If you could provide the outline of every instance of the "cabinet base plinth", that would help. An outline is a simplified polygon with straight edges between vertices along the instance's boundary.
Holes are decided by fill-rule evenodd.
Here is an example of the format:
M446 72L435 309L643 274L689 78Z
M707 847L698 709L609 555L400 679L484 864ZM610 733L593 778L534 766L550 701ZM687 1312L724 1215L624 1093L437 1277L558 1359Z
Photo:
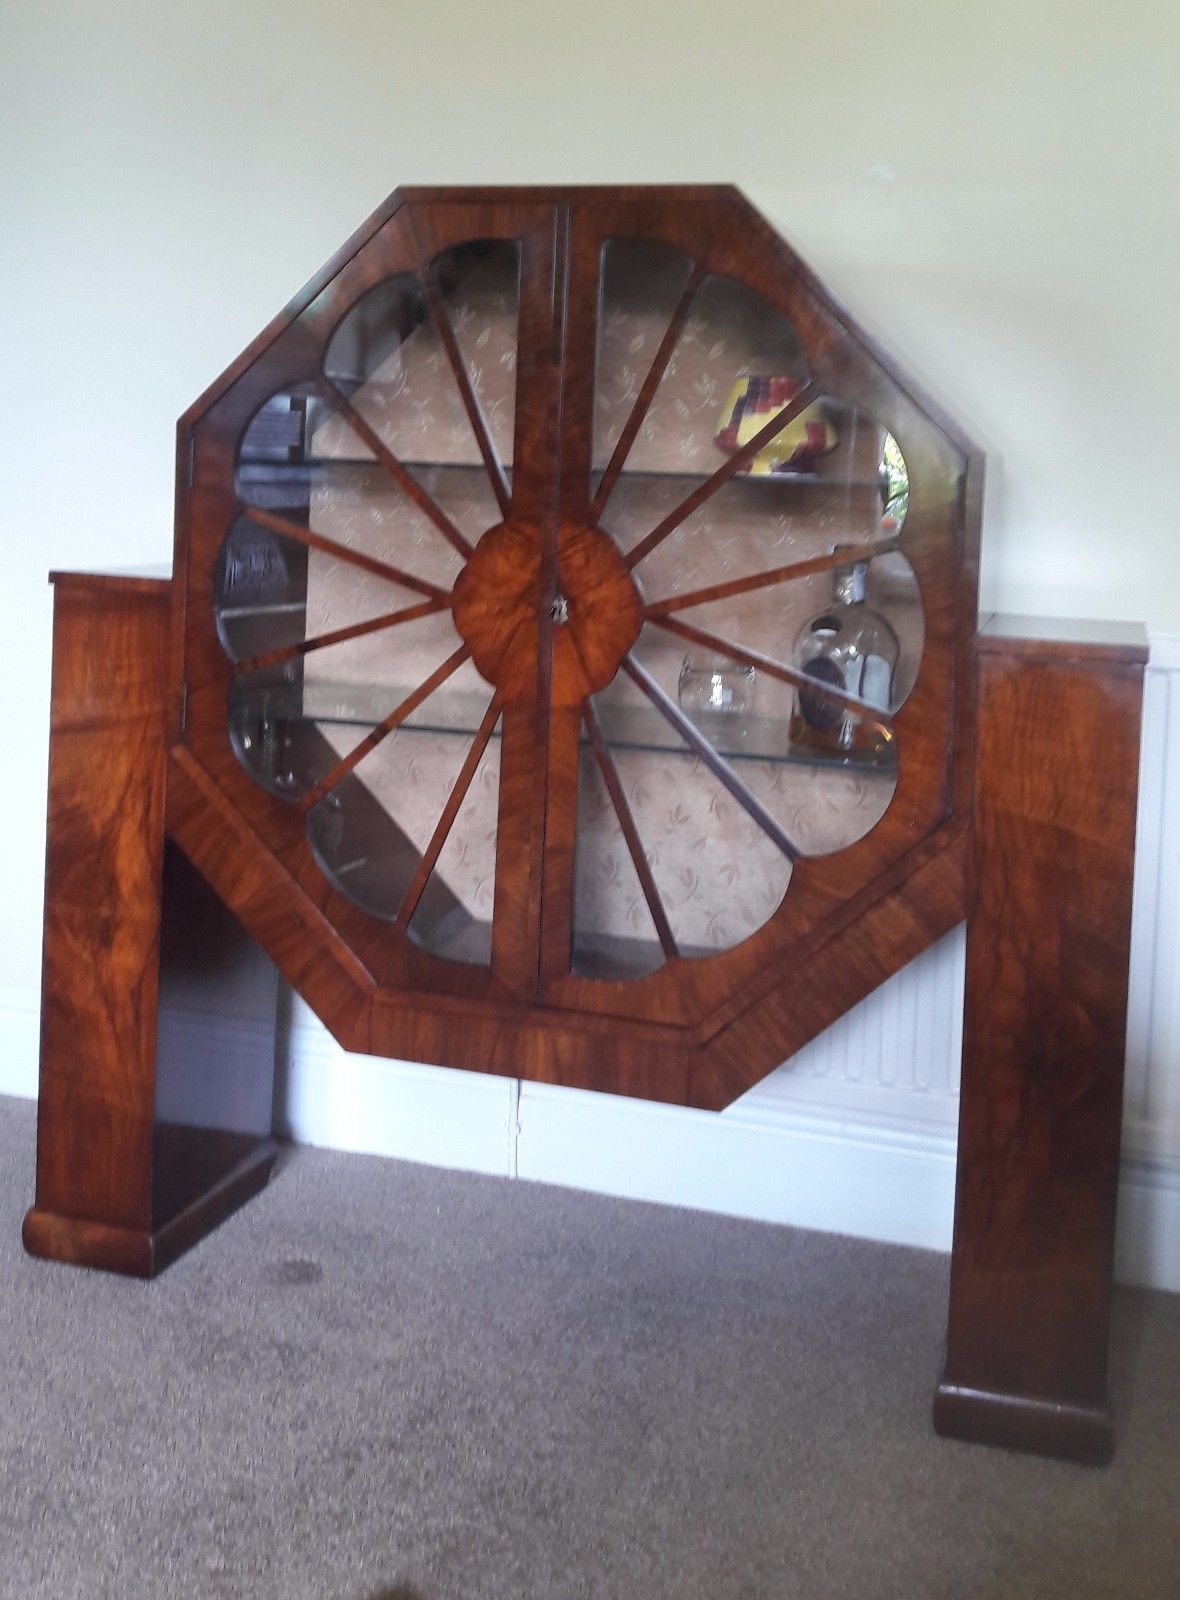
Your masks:
M190 1196L177 1197L177 1203L156 1226L149 1229L124 1228L89 1219L70 1217L34 1206L25 1217L22 1235L26 1252L39 1258L147 1279L152 1278L217 1227L227 1217L266 1186L274 1166L278 1148L273 1140L223 1134L216 1136L217 1147L223 1155L231 1141L238 1141L242 1152L206 1187Z
M1113 1429L1106 1407L1090 1407L952 1385L944 1381L936 1391L933 1407L934 1430L947 1437L1094 1465L1107 1465L1113 1453Z

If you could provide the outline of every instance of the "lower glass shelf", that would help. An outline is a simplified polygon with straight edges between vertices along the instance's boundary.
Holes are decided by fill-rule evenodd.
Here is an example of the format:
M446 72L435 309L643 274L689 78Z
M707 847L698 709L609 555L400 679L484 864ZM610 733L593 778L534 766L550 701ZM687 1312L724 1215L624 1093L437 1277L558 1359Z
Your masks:
M240 736L250 724L294 727L297 723L370 729L379 725L410 692L410 688L317 681L249 687L231 697L231 722ZM892 743L882 751L822 752L793 744L785 719L745 713L695 713L692 724L727 762L753 761L851 771L891 779L897 777L896 748ZM609 698L598 697L597 710L604 738L612 750L684 755L688 750L678 734L654 708L610 703ZM487 693L435 693L400 725L403 729L473 738L487 707Z
M670 714L622 698L628 686L595 697L596 718L583 731L578 767L572 972L609 980L653 970L670 954L696 958L736 943L765 922L786 893L795 859L826 855L857 841L876 825L890 804L896 781L895 748L825 756L793 746L786 716L698 711L688 724L665 699ZM240 675L230 695L228 731L242 765L265 790L304 809L308 840L325 876L346 898L377 919L400 922L415 942L453 960L486 966L490 958L500 792L500 741L488 717L492 691L471 673L469 687L437 691L392 729L385 726L410 693L400 686Z

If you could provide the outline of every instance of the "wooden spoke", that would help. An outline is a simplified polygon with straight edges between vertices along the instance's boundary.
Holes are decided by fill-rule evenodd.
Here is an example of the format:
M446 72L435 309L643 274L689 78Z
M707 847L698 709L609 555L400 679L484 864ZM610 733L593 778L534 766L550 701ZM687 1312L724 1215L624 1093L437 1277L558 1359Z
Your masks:
M731 580L650 603L645 608L645 615L651 620L717 600L729 598L854 563L868 560L898 549L900 537L894 536L853 546L849 546L742 578Z
M690 642L798 688L803 688L816 696L852 711L888 738L892 740L892 716L878 707L849 692L760 653L737 645L721 637L668 618L653 617L653 624Z
M406 495L427 517L458 553L465 558L471 554L472 546L430 495L402 464L343 392L331 381L325 378L320 380L319 387L325 398L369 447L380 464L390 475Z
M620 435L593 500L589 520L596 522L607 502L661 381L674 349L679 340L705 275L705 269L697 263L692 271L647 375Z
M669 923L614 761L604 738L591 700L587 699L583 711L583 718L592 748L622 831L662 948L668 958L676 957L679 952Z
M360 763L365 757L392 732L443 682L455 672L469 656L467 646L461 646L417 688L413 691L311 790L300 802L301 813L305 814Z
M794 863L801 853L778 823L740 779L732 768L632 655L628 654L622 662L622 667L685 742L710 770L730 795L785 856Z
M456 338L446 302L433 277L427 274L425 278L426 295L431 315L453 371L460 395L502 514L508 516L510 493L502 467L491 441L482 412L470 381L470 377Z
M458 812L466 796L501 713L503 696L497 691L490 702L447 800L439 820L406 893L395 920L395 926L405 930L413 916L425 886L449 835Z
M255 524L310 548L332 556L346 564L354 566L382 579L445 604L449 604L449 597L446 591L397 567L342 544L288 519L260 508L243 505L244 516Z
M443 599L425 601L286 646L273 650L236 664L234 671L239 674L280 664L306 655L314 651L397 626L438 612L446 608L447 602Z
M634 568L682 523L746 465L792 421L816 399L814 384L809 383L755 435L683 501L625 557L627 568Z

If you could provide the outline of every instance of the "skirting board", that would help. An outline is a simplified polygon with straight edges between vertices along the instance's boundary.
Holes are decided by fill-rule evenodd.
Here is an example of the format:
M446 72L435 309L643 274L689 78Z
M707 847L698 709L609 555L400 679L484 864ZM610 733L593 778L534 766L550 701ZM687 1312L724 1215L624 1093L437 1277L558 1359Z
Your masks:
M24 1098L36 1098L38 1091L38 1072L40 1017L39 994L35 990L0 987L0 1094Z
M911 1246L946 1251L951 1239L955 1170L955 1135L792 1108L735 1108L718 1115L599 1095L504 1080L345 1055L323 1031L306 1025L292 1031L285 1110L277 1131L299 1142L396 1157ZM1127 1159L1122 1172L1116 1271L1122 1283L1180 1292L1180 1165Z

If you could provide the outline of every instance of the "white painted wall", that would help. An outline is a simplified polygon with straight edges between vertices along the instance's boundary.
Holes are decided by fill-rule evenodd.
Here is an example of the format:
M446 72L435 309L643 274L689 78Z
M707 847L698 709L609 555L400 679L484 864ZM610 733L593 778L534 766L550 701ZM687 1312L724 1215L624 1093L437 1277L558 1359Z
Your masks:
M0 1083L24 1084L38 973L49 645L48 567L163 562L170 556L173 420L396 182L737 180L877 336L989 451L982 594L987 607L1143 618L1160 634L1180 630L1180 572L1173 557L1180 388L1173 369L1180 344L1180 149L1175 120L1180 10L1149 1L974 5L960 0L832 0L823 8L774 14L752 0L547 5L509 0L485 9L443 0L426 7L389 0L169 0L7 0L0 26L0 482L2 718L8 780L0 789L0 1046ZM1151 1138L1167 1147L1177 1109L1176 891L1147 886L1155 910L1149 966L1161 984L1133 1038L1156 1052ZM526 1129L570 1115L563 1097L490 1085ZM444 1108L429 1152L467 1162ZM547 1176L576 1176L573 1151L540 1163ZM739 1183L742 1158L722 1141L714 1157ZM928 997L915 1012L916 1037L935 1039ZM511 1147L524 1172L539 1145L525 1133ZM360 1133L360 1102L340 1107L330 1113ZM822 1114L851 1116L840 1090ZM313 1060L315 1030L294 1030ZM1176 851L1160 827L1164 860Z

